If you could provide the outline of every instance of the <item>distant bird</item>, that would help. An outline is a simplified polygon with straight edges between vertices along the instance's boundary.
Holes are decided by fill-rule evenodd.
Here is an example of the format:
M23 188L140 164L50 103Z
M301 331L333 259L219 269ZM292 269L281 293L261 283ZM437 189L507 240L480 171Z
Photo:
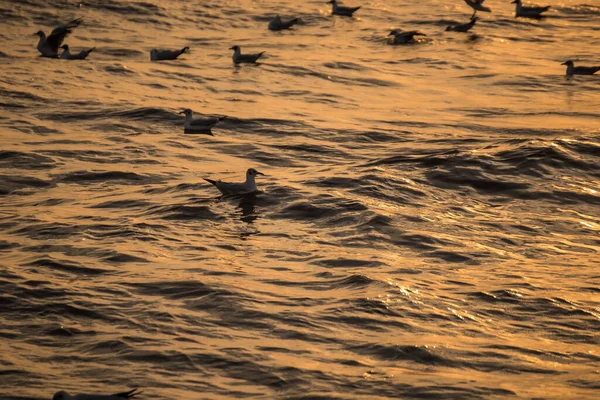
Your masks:
M470 21L466 23L461 23L453 25L450 25L446 27L446 31L461 32L466 32L470 30L475 24L478 19L477 15L472 15Z
M43 57L55 58L58 57L58 50L67 35L73 32L71 31L80 25L83 19L81 17L59 26L54 29L47 38L45 34L41 29L33 35L39 36L39 40L37 48Z
M347 16L352 16L354 12L355 12L362 7L361 6L353 7L342 6L338 4L337 0L331 0L327 2L332 4L332 15Z
M231 183L213 180L204 178L204 180L210 183L216 187L222 194L227 195L244 195L253 193L257 191L255 180L256 175L265 175L258 171L253 168L249 168L246 173L246 181L242 183Z
M87 50L83 50L77 54L71 54L70 51L69 46L65 44L60 47L64 50L61 54L59 58L61 59L74 60L82 60L86 58L95 48L91 48Z
M203 118L193 119L193 111L190 109L185 109L180 112L180 114L185 114L184 133L210 133L211 129L223 120L227 118L226 116Z
M151 61L172 60L177 59L180 55L189 51L189 47L187 46L179 50L164 50L152 49L150 53L150 57Z
M551 6L523 6L521 0L515 0L510 3L516 4L516 17L540 18L542 13L547 11Z
M279 15L277 15L270 21L268 25L268 29L272 31L278 31L288 29L299 22L299 18L295 18L288 20L283 21Z
M60 391L53 395L53 400L117 400L130 399L142 393L137 391L139 389L134 389L130 391L109 395L83 394L71 395L65 391Z
M427 36L419 31L411 30L413 31L392 30L387 36L393 35L391 42L391 44L405 44L410 43L415 41L413 36Z
M600 66L589 67L583 66L574 67L574 62L571 60L569 60L565 62L560 65L566 65L567 67L566 74L570 76L571 75L592 75L599 71L600 71Z
M235 64L244 63L256 63L257 60L265 53L264 51L259 53L251 54L246 54L242 55L240 46L236 45L235 45L230 48L230 50L234 50L234 53L232 57L233 61Z
M485 0L465 0L466 4L473 8L474 10L473 15L471 16L475 16L477 11L490 12L492 12L490 8L483 5L483 4Z

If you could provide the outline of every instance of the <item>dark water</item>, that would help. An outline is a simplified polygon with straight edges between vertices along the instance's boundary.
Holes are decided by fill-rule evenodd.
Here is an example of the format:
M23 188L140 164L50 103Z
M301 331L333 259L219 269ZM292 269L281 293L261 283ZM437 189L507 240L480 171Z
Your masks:
M596 3L556 2L543 20L514 19L512 5L489 0L493 13L484 15L470 34L442 32L448 23L467 21L471 11L462 1L366 2L353 19L331 18L328 4L266 1L39 1L1 1L0 104L0 398L5 399L50 399L55 391L111 393L141 386L145 399L381 399L598 398L600 370L600 75L566 79L562 62L570 58L583 65L598 64L600 9ZM34 33L80 16L85 20L66 41L74 51L96 46L88 60L75 62L39 58ZM239 181L250 166L263 172L256 197L223 199L202 177ZM183 135L183 107L201 114L230 116L213 130L213 135ZM389 47L384 38L391 28L418 29L427 34L422 43ZM260 66L233 67L229 48L236 43L246 52L267 51ZM191 53L174 62L149 62L150 49L191 47ZM267 32L266 25L274 14L303 19L291 32Z

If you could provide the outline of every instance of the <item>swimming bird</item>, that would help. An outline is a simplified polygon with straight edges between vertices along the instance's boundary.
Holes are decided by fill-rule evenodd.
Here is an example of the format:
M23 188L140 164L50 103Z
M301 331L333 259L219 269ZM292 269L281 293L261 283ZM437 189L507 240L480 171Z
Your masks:
M71 54L70 51L69 46L65 44L60 47L64 50L61 54L59 58L61 59L74 60L82 60L86 58L95 48L91 48L87 50L83 50L77 54Z
M270 21L268 25L268 29L274 31L278 31L291 28L291 27L299 22L299 18L295 18L288 20L283 21L279 15L277 15Z
M475 16L477 11L490 12L492 12L490 8L483 5L483 4L485 0L465 0L465 3L474 9L474 11L472 17Z
M246 54L242 55L240 46L236 45L235 45L230 48L230 50L234 50L234 53L232 57L233 61L235 64L244 63L256 63L257 60L265 53L264 51L259 53L251 54Z
M461 32L466 32L470 30L475 24L478 19L477 15L473 15L468 23L461 23L453 25L450 25L446 27L446 31Z
M185 114L184 133L210 133L211 129L215 126L221 121L227 118L226 116L203 118L193 119L193 111L190 109L185 109L180 112L180 114Z
M258 171L253 168L249 168L246 173L246 181L242 183L233 183L223 182L220 180L217 181L209 179L204 178L204 180L210 183L216 187L222 194L227 195L244 195L253 193L257 191L255 180L256 175L265 175Z
M521 0L515 0L510 3L516 4L516 17L540 18L542 13L547 11L551 6L523 6Z
M354 12L355 12L362 7L361 6L353 7L342 6L338 4L337 0L331 0L327 2L332 4L332 15L347 16L352 16Z
M566 65L567 67L566 74L569 75L592 75L599 71L600 71L600 66L589 67L585 66L580 66L576 67L574 66L574 62L571 60L569 60L565 62L560 65Z
M53 400L117 400L130 399L142 393L137 391L139 389L134 389L130 391L109 395L83 394L71 395L65 391L60 391L53 395Z
M45 34L41 29L33 35L39 36L39 41L36 47L43 57L47 57L54 58L58 57L58 50L67 35L73 32L71 31L80 25L83 19L82 18L78 18L67 23L56 27L47 38Z
M414 42L414 36L426 36L426 35L415 30L409 31L396 30L392 30L387 36L393 35L392 39L391 44L405 44L409 43Z
M172 60L177 59L180 55L189 51L189 47L187 46L179 50L164 50L152 49L150 53L150 57L151 61Z

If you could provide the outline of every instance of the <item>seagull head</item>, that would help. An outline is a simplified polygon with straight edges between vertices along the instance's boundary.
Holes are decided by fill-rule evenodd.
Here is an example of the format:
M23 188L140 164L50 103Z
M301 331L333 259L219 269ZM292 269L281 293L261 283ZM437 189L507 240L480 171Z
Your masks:
M235 51L240 49L241 48L237 45L233 45L235 46L230 47L230 50L234 50Z
M38 31L32 35L36 36L41 36L39 37L45 36L44 32L41 30Z
M388 35L388 36L390 35L394 35L398 34L398 31L396 30L392 30Z
M330 0L326 3L332 4L336 4L337 2L337 0Z
M521 0L515 0L511 2L511 4L515 4L520 3Z
M264 177L264 174L258 171L253 168L249 168L247 171L247 176L249 177L253 177L257 175L263 175Z
M59 47L63 49L65 50L69 50L69 46L66 44L63 45Z
M572 60L568 60L568 61L561 63L561 65L565 65L569 66L574 65L574 62Z
M179 114L185 114L187 117L187 115L191 115L193 112L192 110L188 108L189 109L185 109L179 112Z
M189 48L190 50L189 46L185 46L182 50L182 53L189 52Z
M65 391L60 391L56 393L55 393L52 400L71 400L72 398L72 396Z

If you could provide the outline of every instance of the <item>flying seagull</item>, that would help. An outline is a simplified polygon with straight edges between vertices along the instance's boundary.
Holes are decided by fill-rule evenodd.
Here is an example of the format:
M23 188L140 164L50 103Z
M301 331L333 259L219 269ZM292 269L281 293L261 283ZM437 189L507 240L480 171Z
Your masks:
M589 67L585 66L581 66L575 67L573 60L569 60L565 62L560 65L566 65L567 67L566 74L570 76L571 75L592 75L599 71L600 71L600 66Z
M230 50L234 50L234 53L232 57L233 61L235 64L244 63L256 63L257 60L265 53L264 51L259 53L251 54L246 54L242 55L240 46L236 45L235 45L230 48Z
M211 133L211 129L215 126L221 121L227 118L226 116L203 118L193 119L193 111L190 109L185 109L180 112L180 114L185 114L184 133Z
M87 50L83 50L79 53L75 54L70 53L70 51L69 46L65 44L60 47L64 50L61 54L59 58L61 59L74 60L82 60L86 58L95 48L91 48Z
M129 391L110 395L86 394L71 395L65 391L60 391L53 395L53 400L117 400L130 399L142 393L137 391L139 389L134 389Z
M47 38L45 34L41 29L33 35L39 36L39 40L37 48L43 57L55 58L58 57L58 50L67 35L71 33L73 29L79 26L83 20L81 17L59 26L52 31Z
M253 168L249 168L246 173L246 181L242 183L234 183L224 182L220 180L217 181L205 178L203 179L215 186L222 194L227 195L244 195L253 193L257 191L255 180L256 175L265 175L258 171Z
M446 31L461 32L466 32L470 30L475 24L478 19L477 15L472 15L470 21L466 23L461 23L453 25L450 25L446 27Z
M488 7L483 5L483 4L485 0L465 0L466 4L473 8L474 11L472 16L475 16L477 11L490 12L492 10Z
M164 50L152 49L150 53L150 57L151 61L172 60L177 59L180 55L189 51L189 47L187 46L179 50Z

